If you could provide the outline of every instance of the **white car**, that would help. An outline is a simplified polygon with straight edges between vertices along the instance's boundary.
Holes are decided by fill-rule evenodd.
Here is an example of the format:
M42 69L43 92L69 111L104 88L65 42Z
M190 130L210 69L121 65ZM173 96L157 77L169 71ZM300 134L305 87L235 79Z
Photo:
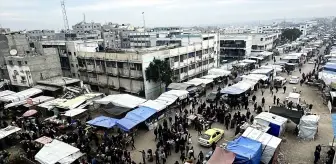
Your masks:
M290 84L295 84L299 83L300 79L298 76L292 76L289 81Z

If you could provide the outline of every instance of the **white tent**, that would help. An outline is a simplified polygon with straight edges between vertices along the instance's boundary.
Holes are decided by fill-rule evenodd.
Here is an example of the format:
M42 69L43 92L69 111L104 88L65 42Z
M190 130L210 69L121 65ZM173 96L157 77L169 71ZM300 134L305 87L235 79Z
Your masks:
M39 97L32 98L32 104L26 104L23 106L28 107L30 107L31 106L40 104L45 102L50 101L55 99L54 97L46 96L37 96Z
M81 154L79 149L68 144L54 139L51 143L44 145L44 146L35 156L35 160L42 164L54 164L58 162L61 163L71 163L71 160L75 160L80 157L83 154ZM74 157L78 157L75 159L74 158ZM75 155L78 154L80 155Z
M184 99L188 97L188 93L190 92L183 90L170 90L166 92L165 93L165 94L169 94L179 97L180 100Z
M142 98L138 97L128 94L118 94L114 95L109 95L101 99L93 101L98 104L106 104L104 105L111 103L117 106L128 108L134 108L138 106L140 104L145 102L146 100Z
M254 124L259 124L264 126L269 127L270 124L274 124L272 125L275 129L273 130L276 131L277 134L274 136L280 136L284 132L287 120L288 119L274 114L272 113L266 112L262 112L255 117ZM271 127L270 127L271 129L273 128ZM274 127L277 126L276 128Z
M213 79L211 80L218 78L222 76L219 75L207 75L200 78L205 79Z
M241 135L247 138L249 138L253 140L258 141L262 143L262 152L261 161L264 163L269 163L271 160L274 154L277 150L282 140L280 138L276 137L264 132L258 130L251 127L249 127L244 131L245 132Z
M242 81L238 82L239 83L232 85L235 87L241 89L245 91L252 88L253 86L253 84L249 82L245 81Z
M9 95L16 93L17 92L15 92L8 90L4 90L6 91L1 91L0 93L0 97L6 96Z
M251 74L260 74L264 75L269 74L272 70L273 72L273 68L269 69L265 68L261 69L256 69L251 72Z
M58 99L56 99L49 101L43 103L38 105L38 107L44 108L48 110L50 110L55 106L60 103L62 103L68 100L66 99L56 98Z
M213 79L207 79L195 78L190 80L184 83L188 84L192 84L196 86L202 85L206 85L212 83L213 81Z
M81 109L75 108L77 109L72 109L65 112L64 116L73 117L74 117L80 114L85 112L86 111L88 110L86 109Z
M266 80L269 78L265 75L259 74L250 74L246 75L242 75L241 77L245 80L249 80L254 82L258 82L260 80Z
M315 115L306 115L301 117L300 122L298 126L299 131L298 136L299 138L306 139L314 139L318 129L319 116Z
M300 100L300 94L296 93L290 92L288 98L288 102L292 101L294 104L299 104Z
M31 88L20 92L8 95L1 97L0 96L0 101L5 102L15 102L24 100L32 96L36 95L43 92L42 91L41 89Z
M161 101L151 100L149 100L145 102L139 105L139 106L143 106L148 107L154 109L158 111L160 111L166 108L167 107L166 103L164 103Z
M6 128L0 129L0 139L2 139L16 132L21 130L22 129L14 126L7 126Z
M256 60L244 59L245 60L241 60L240 62L245 63L256 63Z
M166 104L167 106L173 104L178 98L179 97L174 95L168 94L166 92L162 94L154 101L156 101L161 102Z
M213 68L213 69L208 70L208 75L214 75L227 76L231 74L231 71L226 70L217 68Z

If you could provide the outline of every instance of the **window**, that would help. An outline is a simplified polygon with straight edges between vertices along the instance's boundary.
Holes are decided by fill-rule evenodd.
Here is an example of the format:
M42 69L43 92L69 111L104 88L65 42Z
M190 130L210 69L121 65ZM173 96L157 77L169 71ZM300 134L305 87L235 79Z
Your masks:
M26 77L25 76L21 76L21 80L24 81L26 80Z
M16 75L13 75L12 77L15 82L17 80Z
M73 63L72 65L71 63L71 67L74 67Z
M76 56L76 52L74 52L74 56Z
M174 62L178 62L179 60L179 56L175 56L174 58Z
M21 66L22 66L22 62L20 61L18 61L18 65Z
M78 77L80 77L80 74L78 74Z
M8 63L9 65L13 65L13 61L9 60Z
M78 68L78 64L76 64L76 68Z
M263 38L260 38L260 41L263 41Z
M72 77L76 77L76 74L75 73L71 74L74 76Z

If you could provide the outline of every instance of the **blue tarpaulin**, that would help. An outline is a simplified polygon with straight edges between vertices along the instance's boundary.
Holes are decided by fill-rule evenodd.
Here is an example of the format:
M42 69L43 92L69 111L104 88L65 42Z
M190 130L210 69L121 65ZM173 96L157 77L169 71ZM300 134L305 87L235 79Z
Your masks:
M245 91L239 88L232 86L228 87L227 87L221 90L221 93L224 94L240 94L244 92L245 92Z
M147 107L142 106L140 107L135 109L129 112L128 111L128 115L130 113L134 114L143 118L143 122L144 121L150 117L150 116L154 115L157 111L154 109ZM127 118L127 115L126 116Z
M331 114L332 120L332 125L334 137L336 137L336 114Z
M135 109L127 113L125 117L117 121L117 123L118 127L125 131L129 131L131 129L135 126L139 124L147 119L151 116L155 114L157 111L154 109L146 107L141 106L141 107Z
M87 122L86 123L91 125L103 127L108 128L112 128L115 124L116 126L116 121L118 121L118 119L116 119L104 116L100 116L95 118L94 119Z
M328 71L336 72L336 64L334 63L327 63L325 64L327 65L323 66L323 70Z
M229 142L227 146L227 150L232 152L236 154L235 161L234 163L255 164L259 164L261 159L262 151L262 145L260 142L247 138L241 136L233 141Z

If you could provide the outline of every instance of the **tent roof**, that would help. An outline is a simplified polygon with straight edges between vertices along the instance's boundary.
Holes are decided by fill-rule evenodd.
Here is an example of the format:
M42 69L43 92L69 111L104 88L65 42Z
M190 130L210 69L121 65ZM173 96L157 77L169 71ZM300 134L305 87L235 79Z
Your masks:
M74 117L87 111L87 109L82 109L74 108L76 109L72 109L65 112L64 116L73 117Z
M159 101L151 100L149 100L145 102L139 105L139 106L143 106L148 107L154 109L158 111L160 111L166 108L168 106L164 103Z
M8 90L4 90L6 91L1 91L0 93L0 97L6 96L9 95L16 93L17 92L15 92Z
M153 115L157 112L156 110L148 107L140 106L142 107L139 107L129 112L128 113L126 116L126 118L128 114L131 113L136 115L142 118L142 121L144 121Z
M34 141L40 143L44 145L52 142L54 140L52 138L44 136L43 136L39 138Z
M92 93L88 94L85 94L77 97L58 104L57 105L58 108L67 109L72 109L76 108L85 102L85 101L96 98L102 95L102 93Z
M209 164L231 164L233 163L235 158L235 154L233 153L223 149L219 147L216 147L216 148L211 157L207 162Z
M293 121L294 123L299 124L300 122L301 116L302 118L302 113L298 111L287 109L283 107L275 106L274 106L270 109L270 113L272 113L276 115L281 116L285 118L287 118Z
M167 105L170 105L174 103L178 98L178 97L174 95L168 94L166 92L162 94L156 99L156 101L158 100L159 102L163 102Z
M243 90L234 86L228 86L230 87L223 88L221 91L222 94L234 94L234 95L243 93L244 92L246 91L244 90Z
M261 68L263 69L256 69L251 72L251 74L269 74L272 70L273 72L273 68L268 68L270 69L266 68Z
M270 122L277 125L282 125L286 123L287 121L287 119L283 117L270 113L266 112L263 112L259 114L254 118L257 119L261 119L265 121Z
M272 147L276 149L280 144L282 140L282 139L279 138L271 135L267 133L261 131L251 127L248 127L244 132L242 135L244 137L249 138L253 140L261 142L263 145Z
M168 94L176 96L180 99L184 99L188 97L189 92L185 90L170 90L164 93L167 94Z
M145 99L128 94L117 94L115 95L109 95L101 99L97 100L95 100L95 103L102 104L104 104L113 103L114 105L129 108L134 108L138 106L140 104L146 101Z
M35 88L30 88L26 90L23 90L23 91L8 95L1 97L0 96L0 101L7 102L12 102L21 101L26 99L32 96L36 95L43 92L42 91L42 90Z
M205 79L215 79L222 76L218 75L206 75L200 78Z
M50 101L55 99L54 97L46 96L37 96L39 97L32 98L33 105L32 103L32 105L28 104L23 105L26 107L30 107L31 106L40 104L45 102Z
M245 63L256 63L256 61L255 60L243 59L245 60L241 60L240 62Z
M223 76L227 76L231 74L231 71L226 70L218 68L215 68L208 70L208 75L216 75Z
M22 129L14 126L7 126L6 128L0 129L0 139L2 139L16 132L21 130Z
M44 145L44 146L35 156L35 160L43 164L54 164L71 155L75 153L79 152L79 149L68 144L54 139L51 143Z
M336 114L331 114L332 122L332 126L334 137L336 137Z
M104 116L101 116L97 117L91 120L86 122L86 123L91 125L103 127L108 128L112 128L114 125L115 127L115 125L118 120L118 119L108 117Z
M194 85L183 83L171 83L167 88L171 89L180 90L187 90L188 87L192 87Z
M125 131L129 131L134 127L143 121L139 120L140 119L133 119L125 117L121 119L116 122L117 126L121 129Z
M38 105L38 107L45 108L49 110L50 110L55 106L58 104L66 101L66 99L56 98L58 99L56 99L49 101L43 103Z
M188 81L191 82L195 82L196 83L201 82L201 83L206 85L212 83L213 81L213 79L205 79L199 78L195 78Z
M120 116L122 114L127 112L131 110L131 108L128 108L117 106L111 103L108 104L104 106L106 107L103 107L103 110L108 113L114 116Z
M288 97L291 98L297 99L300 98L300 94L298 93L290 92Z
M239 163L243 161L246 161L242 163L244 163L259 164L260 162L262 152L261 147L262 149L262 145L260 142L244 137L241 136L233 141L229 142L227 146L227 150L232 152L236 154L236 157L235 161L237 161ZM247 162L247 161L251 161L252 162Z

